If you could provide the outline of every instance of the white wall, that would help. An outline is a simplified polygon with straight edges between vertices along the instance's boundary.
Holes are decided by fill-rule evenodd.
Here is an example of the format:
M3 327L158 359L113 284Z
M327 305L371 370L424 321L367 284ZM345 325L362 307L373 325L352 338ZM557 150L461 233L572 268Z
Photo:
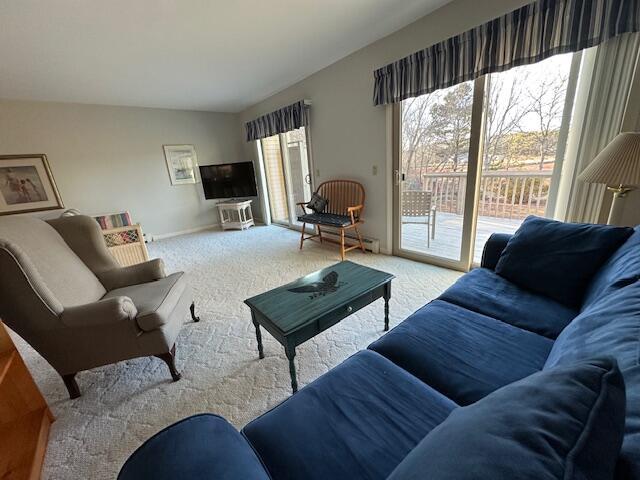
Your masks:
M373 71L379 67L529 3L529 0L456 0L395 33L376 42L335 63L277 94L242 112L240 118L244 130L244 122L303 98L311 100L311 130L313 158L320 175L315 184L334 178L354 179L364 184L367 195L364 234L379 239L383 250L389 251L391 247L390 207L388 201L391 185L391 170L388 160L391 139L386 107L373 107ZM254 142L245 144L246 158L257 158ZM372 172L374 166L378 167L378 175L374 176Z
M46 154L66 208L76 208L85 213L95 214L129 210L135 221L141 223L145 232L154 235L186 230L218 223L217 213L214 209L215 201L204 200L201 184L171 186L163 151L162 144L194 144L200 165L242 161L243 150L238 128L238 115L232 114L39 102L0 101L0 154Z

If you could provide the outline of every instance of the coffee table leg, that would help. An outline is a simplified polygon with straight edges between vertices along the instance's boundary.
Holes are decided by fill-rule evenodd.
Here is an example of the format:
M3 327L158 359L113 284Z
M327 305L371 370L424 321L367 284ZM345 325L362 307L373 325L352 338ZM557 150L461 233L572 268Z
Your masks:
M391 297L391 284L389 281L386 285L385 283L384 292L384 299L385 303L384 308L385 313L384 324L384 331L388 331L389 329L389 301Z
M289 368L291 380L291 385L293 393L296 393L298 389L296 370L294 362L295 354L295 347L291 347L287 346L285 349L285 353L289 362Z
M256 319L254 314L252 310L252 321L255 327L258 346L259 358L262 359L264 358L264 354L262 340L260 328L260 326Z

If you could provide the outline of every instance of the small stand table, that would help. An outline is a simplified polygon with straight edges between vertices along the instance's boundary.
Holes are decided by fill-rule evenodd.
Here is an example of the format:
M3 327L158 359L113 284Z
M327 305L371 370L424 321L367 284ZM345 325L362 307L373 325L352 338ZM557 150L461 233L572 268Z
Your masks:
M221 226L223 230L234 229L238 229L243 230L255 225L251 209L252 200L247 200L245 201L229 201L216 204L219 212Z

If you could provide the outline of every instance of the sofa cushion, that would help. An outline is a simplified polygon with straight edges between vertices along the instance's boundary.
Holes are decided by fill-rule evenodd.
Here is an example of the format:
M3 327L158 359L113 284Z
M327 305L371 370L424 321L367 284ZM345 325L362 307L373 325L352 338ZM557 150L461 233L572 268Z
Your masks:
M613 253L633 232L632 228L589 224L566 223L537 217L528 216L507 244L496 266L495 272L521 287L546 296L575 309L580 307L588 284L596 272Z
M187 283L183 276L183 272L176 272L162 279L151 282L114 289L106 294L104 298L117 297L121 296L131 298L138 311L136 321L142 330L151 331L167 323L171 315L187 287Z
M302 389L278 406L245 426L243 431L265 465L273 480L290 479L318 480L352 478L384 479L428 432L444 420L457 405L375 352L361 351Z
M210 414L201 414L186 418L164 429L149 439L133 453L123 466L118 476L118 480L173 480L182 478L187 479L236 479L269 480L269 477L253 450L243 437L223 418Z
M625 402L624 381L613 359L605 359L543 371L496 391L473 405L457 409L446 420L423 439L393 472L388 480L493 479L515 480L546 479L576 479L607 480L612 478L622 438Z
M430 385L459 404L464 405L474 402L501 387L536 372L542 368L553 343L550 339L516 327L495 319L437 299L419 310L369 347Z
M545 369L574 363L598 356L610 355L616 359L625 380L627 392L627 408L625 434L621 455L619 470L627 472L632 470L633 474L625 474L629 478L640 478L640 281L618 290L597 300L572 321L557 339L545 364Z
M595 275L587 288L582 307L584 309L598 299L624 286L629 285L640 279L640 226L635 228L633 234L607 261Z
M562 330L579 312L546 297L538 295L523 289L492 271L485 268L477 268L462 277L438 298L500 320L520 328L531 331L550 338L555 339Z

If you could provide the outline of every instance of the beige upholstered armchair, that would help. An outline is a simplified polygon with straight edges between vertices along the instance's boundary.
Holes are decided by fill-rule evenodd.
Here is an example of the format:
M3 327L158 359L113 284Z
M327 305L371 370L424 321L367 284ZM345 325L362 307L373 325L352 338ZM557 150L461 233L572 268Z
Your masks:
M165 275L162 261L157 259L122 269L108 251L96 220L86 216L65 217L47 222L34 217L12 216L0 218L0 318L43 356L62 377L72 399L81 395L74 376L78 372L132 358L154 355L166 362L175 382L181 377L175 367L175 341L189 308L194 321L200 320L195 316L191 293L182 272Z

